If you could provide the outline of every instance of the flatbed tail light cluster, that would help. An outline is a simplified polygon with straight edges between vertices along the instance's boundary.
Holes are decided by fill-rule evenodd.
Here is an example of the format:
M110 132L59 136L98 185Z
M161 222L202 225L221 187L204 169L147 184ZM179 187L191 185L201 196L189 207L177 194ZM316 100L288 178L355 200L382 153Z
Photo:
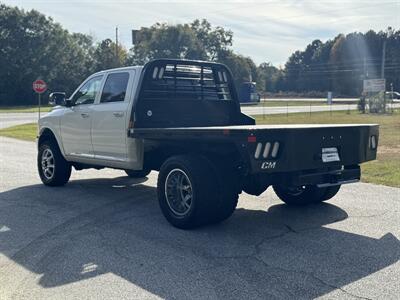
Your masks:
M373 150L375 150L377 148L377 144L376 137L377 136L374 135L370 136L369 143L370 148Z
M257 144L256 149L254 155L255 159L257 159L261 157L261 155L262 153L262 157L265 159L269 157L273 158L277 158L280 146L279 142L267 142L264 144L260 142L258 143Z

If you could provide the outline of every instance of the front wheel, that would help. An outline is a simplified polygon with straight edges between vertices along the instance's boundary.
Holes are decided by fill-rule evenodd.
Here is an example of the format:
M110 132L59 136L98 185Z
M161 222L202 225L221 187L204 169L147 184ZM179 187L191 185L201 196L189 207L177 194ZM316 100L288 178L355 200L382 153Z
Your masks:
M273 188L278 197L284 202L289 205L305 205L313 203L316 203L328 200L335 196L338 192L340 188L340 185L333 186L327 187L317 187L316 185L312 185L293 187L286 187L279 185L274 185Z
M42 182L46 185L51 186L60 186L65 185L68 181L70 177L71 173L71 165L65 160L60 151L57 144L52 141L45 141L40 145L38 153L37 162L38 172Z

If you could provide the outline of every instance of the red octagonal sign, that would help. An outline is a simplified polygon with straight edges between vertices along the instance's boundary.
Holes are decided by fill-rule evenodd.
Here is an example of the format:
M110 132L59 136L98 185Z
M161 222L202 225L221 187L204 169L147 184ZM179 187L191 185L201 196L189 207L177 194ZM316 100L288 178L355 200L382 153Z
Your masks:
M33 89L35 92L40 94L45 92L47 89L47 84L42 80L39 79L33 82Z

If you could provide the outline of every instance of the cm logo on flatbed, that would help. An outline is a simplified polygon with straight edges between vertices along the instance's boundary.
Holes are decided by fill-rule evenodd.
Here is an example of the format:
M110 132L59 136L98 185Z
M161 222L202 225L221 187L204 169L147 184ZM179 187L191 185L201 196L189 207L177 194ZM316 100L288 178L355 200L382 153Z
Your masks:
M276 165L276 162L270 162L266 161L262 163L261 168L262 169L274 169Z

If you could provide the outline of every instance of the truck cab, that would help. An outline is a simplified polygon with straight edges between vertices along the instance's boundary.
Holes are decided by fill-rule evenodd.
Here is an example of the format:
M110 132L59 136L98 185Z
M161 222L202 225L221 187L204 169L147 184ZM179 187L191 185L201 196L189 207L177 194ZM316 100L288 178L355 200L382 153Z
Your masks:
M136 89L143 67L127 67L98 72L87 78L68 99L56 98L60 93L53 94L50 103L59 104L48 114L40 120L41 136L44 130L50 130L56 137L62 153L67 160L84 165L95 165L127 169L142 169L142 160L141 141L127 138L127 130L130 120L130 114Z

